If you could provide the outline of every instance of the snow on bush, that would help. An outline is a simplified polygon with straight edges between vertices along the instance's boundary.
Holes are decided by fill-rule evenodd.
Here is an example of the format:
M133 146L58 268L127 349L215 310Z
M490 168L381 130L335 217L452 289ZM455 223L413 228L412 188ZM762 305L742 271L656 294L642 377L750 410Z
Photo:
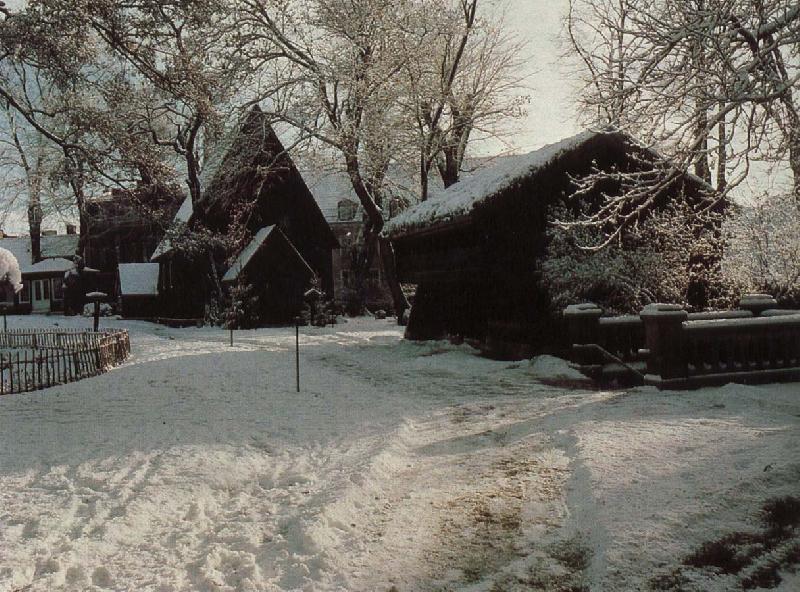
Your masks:
M100 316L110 316L114 313L113 308L110 304L106 303L100 303L100 311L99 309ZM86 316L90 317L94 315L94 303L88 303L84 305L83 316Z
M0 247L0 283L11 287L14 292L18 292L23 288L22 283L21 272L18 260L13 253L6 249Z
M660 212L652 215L629 230L621 241L596 252L582 248L602 241L602 230L591 227L575 227L571 229L552 228L548 235L550 240L548 254L542 264L543 283L549 292L553 306L560 310L569 304L590 301L615 314L636 314L648 303L667 302L697 307L726 304L730 297L719 271L719 241L712 236L713 221L699 219L685 204L677 203ZM561 211L555 218L563 220L567 217Z
M732 214L724 226L725 250L722 267L725 277L743 292L763 292L772 294L784 304L800 306L800 208L792 196L764 196L753 205L738 207Z

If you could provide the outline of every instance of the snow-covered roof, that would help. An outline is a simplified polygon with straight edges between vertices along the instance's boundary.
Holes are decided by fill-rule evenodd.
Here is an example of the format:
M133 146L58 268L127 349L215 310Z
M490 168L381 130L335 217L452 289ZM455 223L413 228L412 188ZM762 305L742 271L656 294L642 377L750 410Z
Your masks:
M171 227L174 229L179 225L188 225L193 215L193 205L191 196L186 196L180 207L174 217ZM151 258L152 262L162 255L168 252L172 249L172 242L166 235L158 244Z
M120 263L118 267L119 271L120 285L120 291L122 295L158 295L158 288L159 266L157 263Z
M314 273L312 269L290 241L277 226L272 225L260 229L246 247L242 250L226 272L222 280L224 282L233 282L237 280L241 272L246 269L252 259L270 237L274 236L282 238L299 260L308 270L312 274Z
M513 184L550 164L562 155L575 149L603 132L585 131L574 136L544 147L526 154L509 156L498 160L491 166L463 179L437 195L432 195L428 200L408 209L386 223L385 232L392 233L405 229L449 221L468 215L478 203L482 203Z
M54 258L50 259L44 259L35 264L23 266L21 272L25 274L54 272L64 273L73 268L74 266L74 262L63 258Z
M319 207L327 221L332 222L338 221L338 206L339 202L346 199L356 203L360 209L359 201L354 191L350 180L346 173L341 172L304 169L300 172Z
M263 228L259 230L251 241L239 254L236 259L229 268L223 278L222 282L235 281L242 270L246 268L252 258L270 235L276 228L275 224Z
M332 222L340 221L338 215L338 204L343 200L349 200L357 206L355 220L361 220L360 212L361 208L360 201L353 188L349 175L342 170L322 169L304 166L300 171L301 175L327 221ZM391 166L387 174L385 191L388 197L397 197L406 199L410 204L418 201L419 182L399 167ZM438 176L432 175L431 183L435 188L439 182Z
M41 254L43 258L70 258L75 255L78 247L79 235L75 234L66 234L62 235L41 236ZM10 251L14 254L23 270L32 263L30 237L25 236L21 237L12 237L0 238L0 247L4 248Z

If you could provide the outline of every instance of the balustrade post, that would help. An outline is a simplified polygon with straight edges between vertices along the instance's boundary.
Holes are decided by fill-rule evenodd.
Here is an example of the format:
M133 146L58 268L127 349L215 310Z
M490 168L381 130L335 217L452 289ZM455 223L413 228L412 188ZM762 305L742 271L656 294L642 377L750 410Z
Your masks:
M754 317L762 316L761 315L764 311L777 308L777 302L775 298L768 294L746 294L741 297L739 305L740 309L750 311Z
M688 312L679 305L669 304L649 304L639 313L645 328L645 336L647 351L647 374L659 376L663 379L682 378L687 377L687 362L683 339L682 323L688 319Z
M567 325L570 346L574 345L599 344L599 320L603 313L602 309L594 303L581 303L567 306L563 312ZM596 363L596 352L581 350L576 351L572 350L571 355L572 361L578 364L585 365Z

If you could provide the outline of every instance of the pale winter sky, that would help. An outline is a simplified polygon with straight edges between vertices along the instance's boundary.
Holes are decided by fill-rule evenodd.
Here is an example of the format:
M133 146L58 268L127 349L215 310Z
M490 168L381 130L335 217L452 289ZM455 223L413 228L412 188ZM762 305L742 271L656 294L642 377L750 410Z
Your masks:
M560 57L565 49L559 37L568 8L568 0L510 0L506 23L527 43L525 63L531 101L526 118L518 123L519 132L508 138L515 151L526 152L576 133L582 128L575 118L575 109L571 98L577 89L575 83L571 83L574 73L568 62ZM496 152L499 147L487 146L485 152Z

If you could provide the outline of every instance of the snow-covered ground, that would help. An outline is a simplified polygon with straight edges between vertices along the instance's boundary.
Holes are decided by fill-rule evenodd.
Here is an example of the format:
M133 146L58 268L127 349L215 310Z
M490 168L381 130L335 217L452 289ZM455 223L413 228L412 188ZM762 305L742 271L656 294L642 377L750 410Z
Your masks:
M513 363L484 360L466 345L402 342L400 329L386 321L353 320L330 329L301 328L301 393L295 392L292 328L238 332L231 348L225 332L206 328L172 329L144 323L102 320L103 325L130 329L133 358L108 374L44 391L0 398L0 591L107 590L202 591L482 591L738 590L766 582L777 590L799 590L800 540L792 523L767 537L762 508L769 499L800 495L800 385L734 386L679 393L642 388L601 392L584 385L557 359ZM743 558L735 569L705 567L697 552L726 546ZM87 324L86 318L12 317L11 324Z

